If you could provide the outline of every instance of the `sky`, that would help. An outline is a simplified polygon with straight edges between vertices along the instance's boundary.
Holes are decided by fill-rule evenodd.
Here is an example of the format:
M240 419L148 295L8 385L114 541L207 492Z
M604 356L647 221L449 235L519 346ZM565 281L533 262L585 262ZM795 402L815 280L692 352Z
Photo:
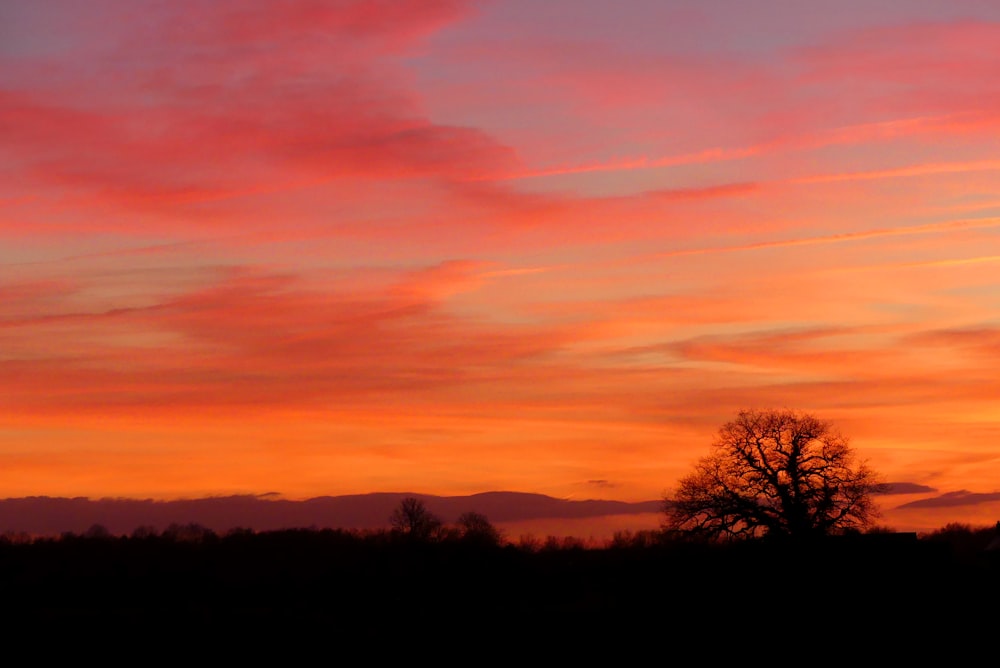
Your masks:
M276 492L288 499L389 490L448 495L500 490L632 501L660 498L706 454L720 426L745 408L790 408L831 421L884 479L929 487L925 493L884 497L885 523L900 529L1000 520L1000 49L1000 5L992 0L827 1L462 0L42 0L0 3L0 498L38 495L167 499Z

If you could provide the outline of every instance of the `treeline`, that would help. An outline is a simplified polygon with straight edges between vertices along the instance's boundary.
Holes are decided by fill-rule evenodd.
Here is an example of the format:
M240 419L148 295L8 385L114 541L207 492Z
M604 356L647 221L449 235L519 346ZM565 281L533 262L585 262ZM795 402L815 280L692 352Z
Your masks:
M141 541L152 543L214 544L227 541L245 541L279 535L311 535L341 545L350 543L372 547L400 546L416 542L516 549L528 553L563 550L652 549L691 544L690 538L657 530L618 530L611 538L602 540L572 536L522 534L516 537L506 536L481 514L470 512L461 516L455 525L446 525L435 520L423 526L419 521L408 527L402 524L386 529L335 529L311 527L258 531L243 526L219 532L198 523L172 523L162 530L143 524L127 534L114 534L101 524L95 524L83 532L63 532L57 536L35 536L23 531L5 531L0 534L0 546L63 543L77 544L81 541ZM978 526L962 523L951 523L930 532L897 532L887 527L878 527L866 532L854 532L828 538L830 542L863 541L873 544L925 544L939 547L958 557L973 557L995 551L1000 555L1000 522L994 527ZM725 541L705 544L722 550L731 545ZM749 542L768 543L767 538Z
M724 628L731 614L776 616L801 607L815 623L832 623L848 611L854 623L876 622L887 614L916 626L932 622L936 610L949 610L949 620L959 619L985 599L1000 600L1000 562L988 548L994 532L955 524L923 536L878 532L804 542L756 540L733 543L697 543L669 538L658 532L622 532L601 546L557 537L483 540L483 536L451 526L418 536L398 528L374 531L305 528L260 532L238 528L219 533L191 523L158 530L143 526L127 535L113 535L97 526L83 533L41 538L7 534L0 539L0 583L6 627L92 630L114 628L116 633L191 632L241 635L322 632L325 639L414 641L431 633L501 633L552 640L553 634L573 632L574 637L629 637L645 631L680 639L704 632L706 620Z
M162 643L163 638L205 639L242 645L279 640L296 647L307 641L367 647L372 657L395 648L433 653L444 639L458 639L484 653L501 641L505 647L587 647L591 643L621 645L652 637L665 646L684 647L696 642L713 653L738 648L733 638L756 644L781 635L814 644L817 637L860 638L891 623L910 640L941 637L942 628L960 629L965 635L996 624L990 606L1000 599L1000 529L953 524L922 535L880 529L809 539L692 540L691 535L654 531L622 531L600 544L571 537L504 536L484 515L469 511L452 523L442 522L418 502L404 502L388 519L389 528L374 530L304 528L261 531L239 527L220 532L196 523L138 527L127 534L115 534L98 524L83 532L40 537L10 531L0 536L0 626L12 637L42 629L53 637L89 639L111 635Z

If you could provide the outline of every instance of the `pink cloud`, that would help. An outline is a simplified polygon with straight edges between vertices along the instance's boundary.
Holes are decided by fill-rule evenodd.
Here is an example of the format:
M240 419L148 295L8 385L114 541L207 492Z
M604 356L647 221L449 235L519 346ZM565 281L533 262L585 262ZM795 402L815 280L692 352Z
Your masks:
M439 299L450 292L446 284L460 285L471 277L462 265L416 274L383 292L354 295L310 288L291 276L242 271L223 276L219 283L148 306L85 311L59 311L2 319L0 327L9 350L22 350L21 358L5 360L4 386L21 410L37 410L134 406L200 406L204 408L250 404L281 406L332 400L367 403L377 396L390 403L401 401L408 390L453 386L553 352L568 334L551 329L488 325L451 316L439 308ZM55 339L71 336L74 331L84 333L77 343L46 354Z
M305 3L218 3L171 7L165 20L142 23L140 40L119 35L119 54L112 49L99 56L116 64L98 71L83 68L78 78L94 91L110 91L103 101L98 95L81 96L79 86L55 78L51 87L42 79L2 92L0 123L7 146L24 171L41 180L133 208L157 209L263 189L288 178L288 172L323 178L465 178L508 168L513 162L512 152L476 129L436 124L423 116L400 71L387 57L464 13L458 2L396 3L355 2L331 4ZM297 40L306 25L316 38Z
M380 0L335 0L331 3L312 0L295 0L291 3L272 0L224 0L206 5L198 1L183 0L171 4L166 24L156 28L172 43L196 44L227 51L234 45L255 48L277 44L293 44L304 39L318 39L322 34L373 43L380 49L390 51L401 50L445 25L469 14L474 4L466 0L402 0L391 2Z
M973 22L895 26L830 33L817 46L784 48L738 60L715 52L678 54L665 45L662 50L630 50L620 44L541 40L480 45L460 53L494 75L490 104L496 107L524 99L538 107L524 122L538 133L534 145L524 131L498 128L498 136L518 137L528 161L538 166L519 175L532 178L561 174L653 169L667 165L730 161L830 146L888 142L906 137L938 143L958 136L981 135L996 127L996 55L985 45L996 41L997 25ZM444 83L434 92L463 106L462 90L452 90ZM552 106L576 123L549 127ZM560 154L563 149L570 156L590 155L590 161L573 163ZM610 136L618 153L609 157L606 144Z

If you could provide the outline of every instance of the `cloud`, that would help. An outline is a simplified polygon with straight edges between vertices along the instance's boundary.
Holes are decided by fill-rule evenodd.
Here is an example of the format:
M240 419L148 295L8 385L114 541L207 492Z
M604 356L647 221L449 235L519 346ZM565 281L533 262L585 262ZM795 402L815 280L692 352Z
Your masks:
M917 500L901 505L898 509L931 508L939 508L969 506L991 503L1000 501L1000 492L990 493L976 493L965 490L961 490L943 494L934 498Z
M868 332L846 328L830 328L792 331L775 331L726 337L710 336L668 344L667 350L685 360L720 362L758 367L774 371L788 369L830 377L855 374L868 375L868 370L885 365L891 358L885 351L877 348L859 348L843 342Z
M810 34L812 43L792 45L776 40L773 47L739 56L713 49L681 52L615 43L600 38L551 40L528 36L516 41L478 42L453 55L481 66L475 71L490 77L489 103L494 109L512 103L535 105L528 115L510 107L508 114L537 127L534 145L524 148L530 162L540 166L511 173L511 178L532 179L599 172L654 171L685 164L742 163L734 172L746 173L746 161L751 160L757 177L778 167L784 177L815 183L840 179L869 179L991 169L990 160L898 164L869 169L802 177L802 172L814 172L818 155L825 162L837 161L821 148L843 146L848 163L878 165L884 160L907 156L902 139L941 144L960 137L992 136L999 121L996 53L984 45L996 42L997 25L989 22L913 23L902 17L882 27L859 26ZM614 145L632 147L634 152L612 156L594 137L614 137ZM553 106L577 123L552 126L547 122ZM462 92L458 87L435 89L444 98L463 104ZM869 150L874 144L886 147L877 153ZM567 152L579 161L565 160ZM580 154L594 156L580 162Z
M908 482L893 482L887 484L887 491L882 493L886 495L912 494L932 493L938 491L935 488L920 484Z
M982 171L995 171L1000 170L1000 160L974 160L959 162L918 164L888 169L808 176L792 179L791 183L809 184L842 181L852 181L882 179L960 173Z
M196 44L212 48L222 53L240 45L264 50L275 44L291 45L304 39L315 40L317 35L327 35L376 43L376 48L393 51L407 47L412 42L467 14L473 4L464 0L401 0L390 2L375 0L342 0L324 3L302 0L283 2L275 0L225 0L207 5L194 0L175 2L162 30L173 42Z
M3 389L18 397L13 403L26 410L114 407L123 405L153 407L262 405L278 406L330 401L364 404L380 395L385 402L404 401L410 391L447 387L507 374L510 365L525 364L554 352L569 334L558 329L487 324L449 314L440 307L441 300L471 280L474 266L456 263L402 276L396 284L364 294L316 289L291 275L262 273L253 269L228 270L213 284L147 305L97 310L54 310L0 320L8 350L20 351L17 357L4 361ZM69 337L80 334L72 346L52 346L53 338Z
M997 358L1000 347L1000 328L984 326L976 327L924 331L908 336L905 342L910 345L942 350L952 350L956 352L962 352L978 358L993 359Z
M907 23L863 28L848 33L823 45L804 47L796 50L797 59L804 66L804 80L811 82L819 80L836 83L855 76L883 83L908 82L918 90L964 90L967 86L987 84L986 90L996 89L996 83L990 76L1000 58L997 54L986 47L1000 37L1000 24L983 21Z
M65 77L39 78L0 92L0 128L6 149L24 178L61 187L79 200L157 211L275 189L275 184L304 179L465 178L506 170L516 162L512 152L478 129L433 123L424 114L393 58L417 39L466 14L463 2L389 3L362 1L326 6L311 2L179 3L160 6L163 15L107 35L111 45L94 57L115 65L77 72L80 61L63 63ZM81 96L78 85L90 85L90 95Z

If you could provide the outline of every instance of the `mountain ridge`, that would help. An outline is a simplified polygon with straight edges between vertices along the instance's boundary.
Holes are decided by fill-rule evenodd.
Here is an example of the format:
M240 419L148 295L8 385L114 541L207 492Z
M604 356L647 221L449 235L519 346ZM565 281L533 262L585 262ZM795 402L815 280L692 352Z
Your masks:
M258 495L248 494L159 501L153 499L65 497L38 496L0 499L0 532L24 532L34 535L56 535L68 532L80 534L96 524L115 534L127 534L139 527L151 527L160 531L173 524L198 524L215 531L244 528L260 531L297 528L333 528L359 530L374 530L389 527L389 516L402 499L412 496L424 502L428 510L446 522L453 522L464 512L474 511L484 514L494 523L544 519L573 519L657 512L662 508L662 501L629 502L597 499L567 500L534 493L503 491L490 491L470 495L444 496L407 492L376 492L364 494L319 496L303 500L273 499L274 493Z

